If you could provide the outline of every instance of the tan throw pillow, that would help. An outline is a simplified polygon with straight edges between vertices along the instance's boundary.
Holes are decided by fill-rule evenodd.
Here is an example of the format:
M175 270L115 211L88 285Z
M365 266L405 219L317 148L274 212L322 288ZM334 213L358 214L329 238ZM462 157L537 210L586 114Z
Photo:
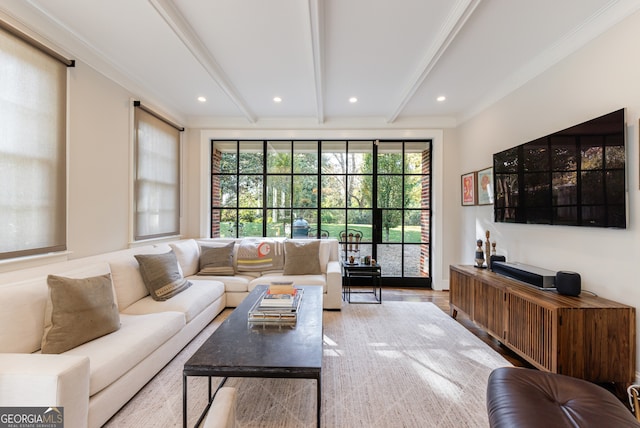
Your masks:
M236 258L237 270L240 272L261 272L279 270L283 269L284 257L284 253L282 241L266 238L246 238L239 242Z
M179 266L175 254L172 250L167 253L160 254L134 255L139 264L142 278L152 298L157 301L165 301L185 290L191 286L191 283L185 279Z
M200 269L197 275L218 275L222 276L227 275L234 275L233 258L234 242L230 242L228 245L214 247L210 246L201 246L200 251Z
M285 254L284 275L294 275L317 274L321 274L321 269L319 261L319 256L320 240L307 241L309 242L285 241Z
M118 309L115 303L110 274L80 279L49 275L47 279L49 294L45 315L45 328L40 350L44 354L58 354L74 348L82 344L120 329L120 321Z

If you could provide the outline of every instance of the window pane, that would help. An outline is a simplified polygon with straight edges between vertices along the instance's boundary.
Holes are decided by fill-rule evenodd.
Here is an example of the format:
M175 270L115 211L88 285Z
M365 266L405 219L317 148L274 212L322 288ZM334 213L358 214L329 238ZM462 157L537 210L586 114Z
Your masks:
M376 260L381 266L381 272L383 277L398 277L402 276L402 258L403 252L402 245L379 244L377 247L377 254L378 256Z
M212 172L216 173L220 172L225 173L233 173L237 172L237 143L234 141L216 141L213 146L212 155L213 156L212 163Z
M362 239L368 242L372 242L372 210L348 210L347 216L348 218L348 229L351 231L357 231L360 235Z
M382 222L383 234L382 238L383 242L402 242L401 226L402 216L402 210L382 210Z
M317 184L318 180L317 175L297 175L293 177L293 208L317 208Z
M291 173L291 142L287 141L267 141L267 173Z
M366 141L364 142L349 142L348 148L349 152L348 161L348 172L354 174L369 174L373 172L372 162L373 154L373 141Z
M378 144L378 156L377 160L378 174L400 174L403 172L402 157L402 144L397 142L388 142L384 143L382 142Z
M291 230L291 210L287 209L269 209L267 212L267 236L272 237L285 237L290 236Z
M322 178L322 208L341 208L345 207L346 199L346 176L340 175L341 176L325 175Z
M214 182L219 182L219 193L216 206L225 207L237 207L237 176L233 175L231 176L214 176ZM215 191L215 187L213 190Z
M293 173L301 173L310 174L318 172L318 141L313 141L305 142L299 141L295 141L293 147L294 152L293 165Z
M377 206L380 208L403 208L403 197L402 176L378 176L377 192Z
M287 208L291 206L291 176L268 175L267 178L267 206L270 207Z
M426 173L430 155L429 146L429 142L405 142L405 173L410 174L417 174Z
M239 171L241 174L256 173L263 173L263 143L259 141L241 141L239 144Z
M422 242L422 235L421 216L424 211L420 210L408 210L404 212L404 231L403 238L405 243L418 243ZM429 227L426 224L425 227Z
M415 277L428 276L428 257L427 246L415 245L404 245L404 266L403 273L405 277ZM420 250L424 246L424 251Z
M322 141L322 149L321 170L323 174L344 174L347 172L346 163L346 142L342 141Z
M348 200L350 208L371 208L372 200L372 176L364 176L356 175L348 177L348 192L349 196Z
M405 197L404 208L421 208L422 202L422 176L405 176Z
M316 237L318 223L317 218L317 210L308 210L300 209L298 210L294 210L294 221L292 227L292 232L291 236L294 238Z
M346 226L346 210L328 209L321 210L321 215L322 229L327 231L330 237L334 238L339 239L341 232L345 230Z
M263 236L262 223L262 209L243 209L239 211L239 230L238 237L259 237Z
M237 214L237 210L225 209L219 211L219 234L212 233L212 237L236 237ZM215 227L215 220L216 216L212 214L212 222Z
M239 200L239 207L262 207L263 198L262 191L263 188L262 183L263 177L255 175L241 175L239 178L239 192L238 196Z

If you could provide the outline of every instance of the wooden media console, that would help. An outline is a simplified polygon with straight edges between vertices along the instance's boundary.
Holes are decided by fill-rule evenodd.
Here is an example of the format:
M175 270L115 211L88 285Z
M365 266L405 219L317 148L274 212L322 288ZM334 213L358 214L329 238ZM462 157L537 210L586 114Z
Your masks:
M585 379L597 383L615 383L628 385L634 382L636 358L636 331L635 308L583 292L579 297L562 296L554 291L548 291L494 273L486 269L479 269L472 266L452 265L450 269L450 304L451 316L455 318L458 311L465 312L472 321L509 348L539 369Z

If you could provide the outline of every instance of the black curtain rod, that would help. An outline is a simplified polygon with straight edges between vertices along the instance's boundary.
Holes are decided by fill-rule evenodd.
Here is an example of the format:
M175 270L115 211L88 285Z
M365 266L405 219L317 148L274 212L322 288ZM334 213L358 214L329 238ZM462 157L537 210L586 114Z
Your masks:
M4 21L0 20L0 28L25 42L35 48L55 59L64 64L68 67L75 67L75 61L67 58L18 29L14 27L8 23Z
M151 109L141 104L141 102L136 100L133 103L134 106L140 108L144 111L148 113L179 131L182 132L186 129L185 128L178 125L159 114L154 111Z

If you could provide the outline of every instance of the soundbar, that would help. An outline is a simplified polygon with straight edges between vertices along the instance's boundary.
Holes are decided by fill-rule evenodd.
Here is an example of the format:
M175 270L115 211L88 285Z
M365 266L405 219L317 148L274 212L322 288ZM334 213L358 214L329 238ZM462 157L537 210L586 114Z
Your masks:
M494 261L491 265L491 269L496 273L542 288L553 288L555 280L556 272L534 266L516 262L510 262Z

